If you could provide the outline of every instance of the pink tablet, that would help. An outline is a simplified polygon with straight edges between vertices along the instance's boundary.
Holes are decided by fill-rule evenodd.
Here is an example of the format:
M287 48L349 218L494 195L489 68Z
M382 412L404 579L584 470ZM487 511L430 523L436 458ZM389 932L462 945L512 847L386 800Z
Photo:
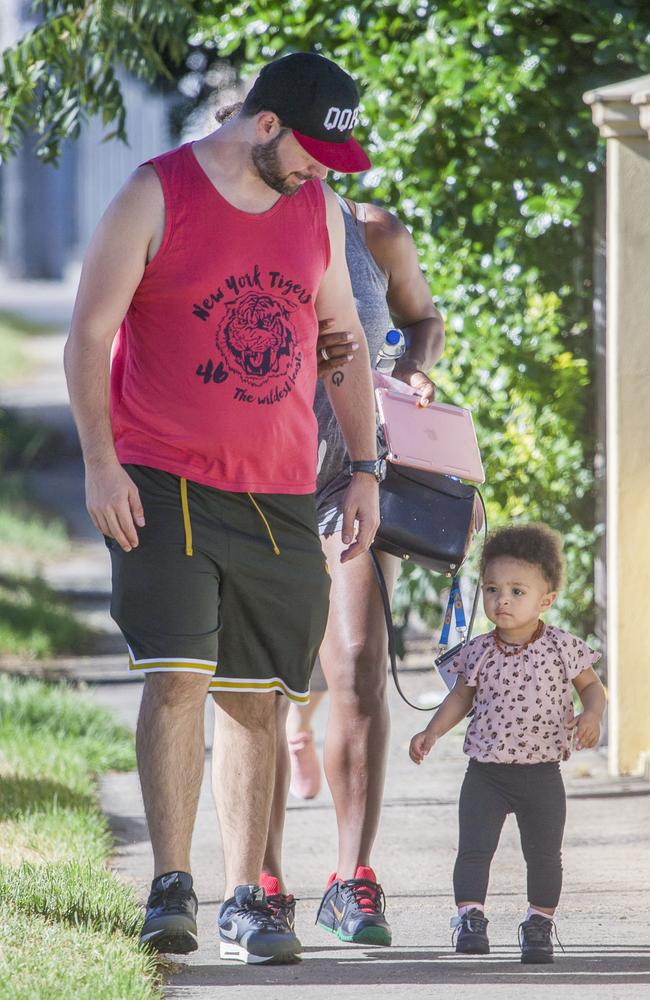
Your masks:
M375 391L380 420L383 425L388 451L387 458L395 464L413 467L455 477L477 483L484 483L485 477L470 410L434 402L423 408L417 405L417 401L412 394L379 387Z

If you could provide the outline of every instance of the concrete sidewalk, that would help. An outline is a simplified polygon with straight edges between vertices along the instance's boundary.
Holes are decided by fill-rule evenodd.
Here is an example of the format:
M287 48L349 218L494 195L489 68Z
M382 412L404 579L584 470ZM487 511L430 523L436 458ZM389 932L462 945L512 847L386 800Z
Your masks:
M505 1000L520 996L523 985L535 996L553 986L555 998L572 998L576 987L588 985L596 998L650 995L650 907L647 892L649 877L650 787L639 779L613 780L606 775L604 755L592 750L576 755L564 768L569 800L565 853L565 883L557 928L566 950L550 968L520 965L516 930L525 908L525 874L514 820L509 817L495 861L488 907L492 953L486 958L456 956L451 948L448 921L454 911L451 880L456 844L456 800L465 765L459 732L448 735L421 769L411 764L406 751L411 734L423 721L391 692L393 728L384 813L373 863L387 896L394 943L390 949L344 945L314 925L315 911L336 856L336 826L330 795L326 792L309 804L289 800L285 854L289 887L298 897L297 928L305 949L302 964L290 967L249 967L219 962L215 925L223 878L219 835L206 772L194 841L192 863L200 907L200 950L178 963L178 971L169 982L167 996L213 999L228 985L228 996L277 1000L289 985L297 987L296 996L310 1000L331 995L333 987L346 985L360 998L368 988L381 997L447 997L452 983L472 997L476 993ZM102 798L119 846L113 862L116 870L135 885L142 901L146 898L152 862L136 776L113 775L102 784ZM94 696L129 724L135 720L141 685L97 685ZM406 680L413 692L432 685L430 678L420 675ZM325 711L317 715L319 743L322 738Z
M465 765L459 732L448 735L421 769L409 763L407 742L426 717L402 704L390 687L393 727L383 820L373 861L386 893L395 942L389 950L346 945L314 926L315 911L336 855L336 823L328 792L310 803L289 802L285 855L290 889L299 897L297 929L305 949L302 963L287 967L250 967L220 963L215 925L223 878L220 842L207 771L199 808L192 863L200 905L200 950L177 964L165 992L168 997L214 998L247 996L253 1000L278 1000L291 985L298 1000L315 1000L343 987L360 1000L370 991L380 997L448 998L450 985L465 996L520 1000L523 987L530 997L573 998L577 986L588 986L594 999L650 996L650 785L638 779L610 779L603 754L593 750L577 754L564 768L569 800L565 853L565 883L557 928L566 950L551 967L523 967L518 960L517 928L525 909L525 874L514 820L508 819L494 866L488 910L492 954L486 958L456 956L451 948L448 922L453 910L451 878L456 846L456 803ZM83 508L82 467L74 450L60 367L61 337L32 342L40 374L0 391L0 400L55 424L71 444L65 460L32 476L35 492L66 518L79 544L79 554L65 565L48 569L49 582L92 603L92 614L106 625L105 655L51 665L65 675L89 684L94 697L128 725L134 726L142 687L140 681L126 679L126 658L119 652L106 610L108 598L108 559L102 543L96 539ZM146 899L152 864L137 775L114 774L101 783L102 800L116 838L115 870L135 886L141 900ZM432 673L413 673L403 681L412 697L439 684ZM322 708L317 717L319 744L322 740L326 711ZM211 721L208 707L205 732L209 746Z

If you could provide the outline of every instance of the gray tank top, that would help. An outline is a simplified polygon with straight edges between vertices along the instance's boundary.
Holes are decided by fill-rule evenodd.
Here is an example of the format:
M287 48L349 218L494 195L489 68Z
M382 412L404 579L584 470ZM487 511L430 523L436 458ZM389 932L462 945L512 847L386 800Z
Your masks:
M368 342L371 364L374 364L378 352L392 323L386 300L388 281L367 247L362 224L366 222L364 206L357 205L357 222L344 200L339 197L345 224L345 238L346 258L356 305L362 326ZM345 470L349 460L339 425L330 405L322 380L318 380L314 408L318 423L318 461L317 498L327 491L328 484Z

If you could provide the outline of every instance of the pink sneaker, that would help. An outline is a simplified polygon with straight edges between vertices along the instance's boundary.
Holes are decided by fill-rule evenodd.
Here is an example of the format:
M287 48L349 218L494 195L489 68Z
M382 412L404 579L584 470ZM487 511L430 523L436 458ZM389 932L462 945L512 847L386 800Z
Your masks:
M321 785L321 773L320 764L314 743L313 732L302 731L293 736L288 738L288 743L291 767L291 775L290 792L294 797L302 799L311 799L318 795Z

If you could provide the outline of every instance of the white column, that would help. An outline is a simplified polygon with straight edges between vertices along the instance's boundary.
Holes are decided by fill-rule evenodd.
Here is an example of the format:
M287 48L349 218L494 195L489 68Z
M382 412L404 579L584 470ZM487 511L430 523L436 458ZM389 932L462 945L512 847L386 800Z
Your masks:
M607 143L607 349L606 407L607 419L607 622L609 685L609 763L612 774L639 773L650 759L650 608L646 610L650 597L650 142L645 127L650 127L648 100L650 77L645 77L584 94L584 99L592 108L593 119Z

